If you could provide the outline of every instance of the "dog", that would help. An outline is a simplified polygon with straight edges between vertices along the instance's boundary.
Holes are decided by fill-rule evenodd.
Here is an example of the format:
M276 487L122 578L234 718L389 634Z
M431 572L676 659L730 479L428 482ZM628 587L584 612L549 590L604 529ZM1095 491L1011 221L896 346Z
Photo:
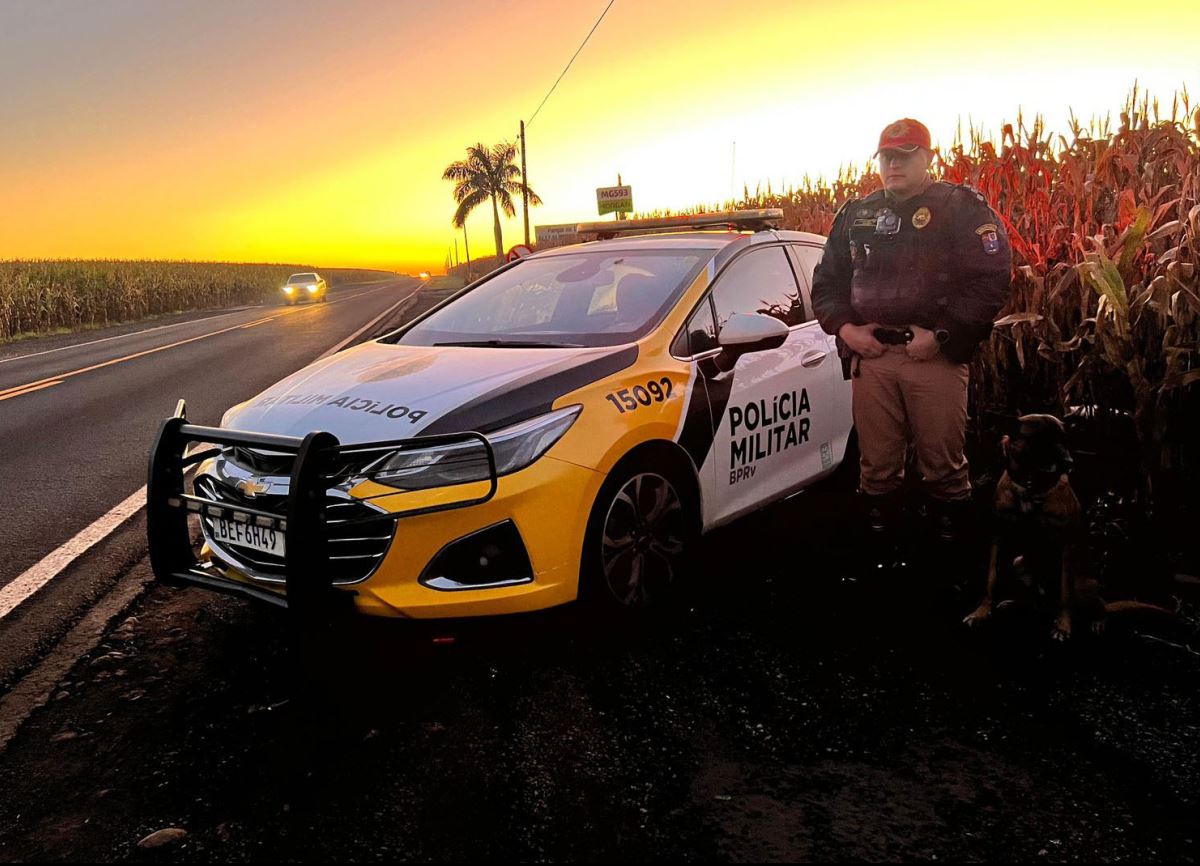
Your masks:
M1108 614L1141 611L1174 618L1174 613L1160 606L1137 601L1104 602L1090 568L1084 510L1068 478L1073 465L1063 421L1052 415L1034 414L1019 417L1015 434L1002 436L1001 447L1007 466L997 485L994 500L994 524L985 595L976 609L962 620L967 626L976 626L988 620L996 608L1021 601L1037 603L1040 596L1054 598L1055 617L1051 637L1058 642L1070 639L1076 613L1090 617L1094 632L1102 632Z

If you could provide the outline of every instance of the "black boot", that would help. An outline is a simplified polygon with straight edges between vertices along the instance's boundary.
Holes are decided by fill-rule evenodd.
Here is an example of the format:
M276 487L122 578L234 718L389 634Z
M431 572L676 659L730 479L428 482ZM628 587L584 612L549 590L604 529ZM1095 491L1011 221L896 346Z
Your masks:
M891 493L877 495L860 493L860 502L866 527L873 534L884 535L894 533L899 527L901 512L901 505L899 491Z
M941 541L952 544L962 542L970 536L971 510L972 501L968 498L957 500L945 500L931 499L929 503L929 515L932 521L932 530Z

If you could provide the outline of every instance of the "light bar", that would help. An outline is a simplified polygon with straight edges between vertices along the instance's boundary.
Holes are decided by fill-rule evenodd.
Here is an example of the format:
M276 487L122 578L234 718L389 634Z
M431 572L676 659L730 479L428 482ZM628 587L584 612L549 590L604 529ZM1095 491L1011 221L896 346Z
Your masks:
M727 211L643 219L581 223L577 225L576 233L594 235L602 240L622 234L677 230L697 230L705 228L727 227L733 230L754 231L780 228L784 216L781 208L768 208Z

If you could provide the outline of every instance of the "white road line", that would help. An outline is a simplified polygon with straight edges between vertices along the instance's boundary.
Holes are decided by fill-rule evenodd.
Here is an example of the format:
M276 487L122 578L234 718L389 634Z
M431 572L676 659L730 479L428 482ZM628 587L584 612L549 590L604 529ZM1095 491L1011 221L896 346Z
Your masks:
M146 502L146 487L143 486L85 529L9 583L0 589L0 620L2 620L24 601L43 587L73 561L104 538L142 508Z
M335 354L385 317L393 312L394 310L407 301L416 293L417 289L413 291L348 337L321 355L316 360L321 360L331 355Z
M42 356L48 354L84 347L119 339L142 335L162 330L200 322L206 322L236 314L245 310L235 310L235 311L212 316L204 316L182 322L159 326L94 340L26 354L0 359L0 364Z
M89 526L6 585L0 588L0 621L6 617L21 604L51 581L76 559L114 531L123 523L143 508L146 504L147 488L143 486ZM323 358L334 353L415 294L415 290L410 294L342 342L321 356Z
M126 333L42 351L18 355L6 358L0 358L0 364L32 358L77 348L81 348L115 340L144 335L163 330L203 322L210 322L218 319L245 312L255 308L251 306L225 313L209 316L202 316L182 322L158 326ZM387 287L376 287L366 289L347 296L333 299L330 303L338 303L342 301L349 300L380 290Z

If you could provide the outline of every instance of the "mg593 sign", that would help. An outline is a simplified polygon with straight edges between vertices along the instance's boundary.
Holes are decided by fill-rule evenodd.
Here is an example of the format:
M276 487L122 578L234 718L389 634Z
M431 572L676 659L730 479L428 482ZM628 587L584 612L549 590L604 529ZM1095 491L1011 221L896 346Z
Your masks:
M616 212L621 213L627 213L633 211L632 200L632 187L628 185L598 188L596 189L599 215Z

